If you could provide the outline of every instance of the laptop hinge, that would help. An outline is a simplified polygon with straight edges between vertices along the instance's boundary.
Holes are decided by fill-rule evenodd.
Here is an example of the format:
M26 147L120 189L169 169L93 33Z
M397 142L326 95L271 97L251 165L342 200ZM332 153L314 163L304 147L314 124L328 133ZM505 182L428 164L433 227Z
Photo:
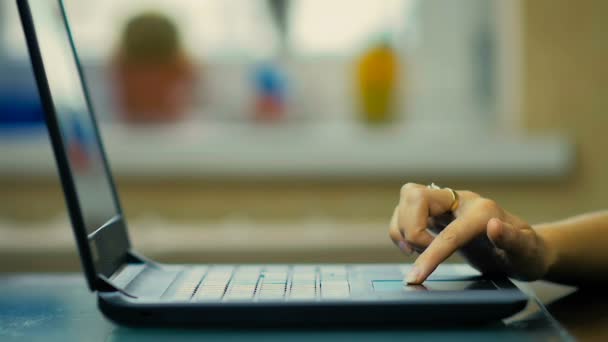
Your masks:
M148 260L142 256L131 250L127 250L124 261L113 274L108 277L102 274L97 274L97 280L96 289L101 292L119 292L129 297L134 298L138 298L125 290L123 286L115 281L116 275L121 273L128 265L143 265L147 266ZM137 275L136 273L133 277Z
M132 250L128 250L126 254L126 263L129 264L145 264L151 267L155 268L159 268L160 266L154 261L145 257L142 255Z
M119 292L131 298L136 298L138 297L128 292L121 286L115 282L115 275L121 272L129 265L142 265L142 270L147 267L156 268L160 268L160 266L155 262L143 256L132 250L128 250L126 254L125 261L115 272L110 278L102 274L98 274L96 281L97 283L95 288L101 292ZM141 271L141 269L133 275L130 278L136 277Z
M119 292L124 295L133 298L137 298L137 297L129 293L123 289L118 287L114 285L112 281L105 276L101 274L98 274L96 280L96 284L95 288L100 292Z

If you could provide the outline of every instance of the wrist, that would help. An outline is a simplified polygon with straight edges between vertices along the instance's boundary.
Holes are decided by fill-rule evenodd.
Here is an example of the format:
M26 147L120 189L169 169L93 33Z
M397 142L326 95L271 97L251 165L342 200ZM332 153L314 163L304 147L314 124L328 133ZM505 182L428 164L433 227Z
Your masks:
M554 237L552 233L552 229L548 228L543 225L538 225L533 227L538 237L543 260L544 269L544 273L541 278L551 277L551 274L555 273L556 266L558 265L558 260L559 258L557 245Z

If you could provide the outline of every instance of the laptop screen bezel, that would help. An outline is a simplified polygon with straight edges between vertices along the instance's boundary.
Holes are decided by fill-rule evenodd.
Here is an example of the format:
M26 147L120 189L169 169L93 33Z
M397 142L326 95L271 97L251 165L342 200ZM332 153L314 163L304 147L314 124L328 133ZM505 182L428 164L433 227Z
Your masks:
M70 167L54 104L44 66L41 49L37 38L33 15L28 0L17 0L19 12L41 101L45 115L45 119L56 161L68 210L86 279L91 290L98 290L101 285L98 275L109 277L127 261L131 246L128 234L127 227L107 158L86 85L85 79L75 46L64 6L62 0L57 0L66 30L70 48L78 73L87 109L90 114L99 149L101 153L105 176L107 177L117 212L116 218L89 237L85 225L85 219L79 203L74 180Z

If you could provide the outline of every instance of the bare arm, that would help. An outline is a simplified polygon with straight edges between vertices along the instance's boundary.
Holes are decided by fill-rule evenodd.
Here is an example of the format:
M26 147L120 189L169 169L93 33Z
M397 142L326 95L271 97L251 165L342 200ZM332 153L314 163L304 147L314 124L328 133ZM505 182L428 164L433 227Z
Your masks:
M578 285L591 285L598 282L608 282L608 211L603 211L578 216L557 222L535 225L534 228L538 234L546 243L549 247L549 264L545 279L553 281Z

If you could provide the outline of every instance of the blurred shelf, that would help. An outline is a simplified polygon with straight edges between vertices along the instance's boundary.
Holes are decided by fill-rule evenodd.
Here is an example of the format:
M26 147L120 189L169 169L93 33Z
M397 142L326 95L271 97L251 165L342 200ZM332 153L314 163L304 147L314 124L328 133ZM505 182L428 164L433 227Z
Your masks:
M575 148L566 138L558 136L542 136L534 137L501 135L473 125L454 126L420 125L405 127L366 127L358 125L332 124L319 125L290 123L281 125L213 124L191 122L169 127L129 127L122 125L102 125L101 129L112 168L117 175L131 177L184 178L250 178L373 179L444 178L464 178L512 180L547 179L564 177L573 169L575 162ZM56 177L56 169L46 133L39 132L11 138L0 134L0 176Z
M241 263L245 261L249 263L340 262L402 262L407 260L392 243L387 235L384 221L340 221L323 218L311 218L305 221L263 222L247 219L229 218L218 221L198 221L188 224L180 224L150 216L136 218L130 221L129 229L137 250L158 261L181 263ZM26 224L20 224L0 220L0 272L78 270L78 258L68 217L60 217L56 219Z

